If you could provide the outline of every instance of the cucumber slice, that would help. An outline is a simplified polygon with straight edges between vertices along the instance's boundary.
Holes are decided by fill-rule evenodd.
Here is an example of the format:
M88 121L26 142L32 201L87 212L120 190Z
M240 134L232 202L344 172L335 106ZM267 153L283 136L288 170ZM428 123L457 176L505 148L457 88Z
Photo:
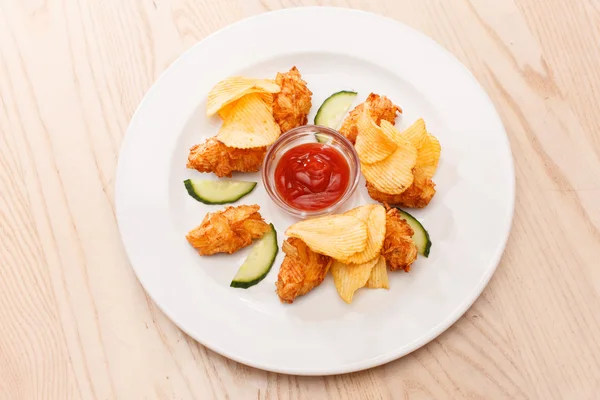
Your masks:
M419 221L407 212L397 208L402 216L408 223L411 227L413 229L414 233L412 238L416 245L418 250L418 253L426 257L429 255L432 243L429 235L427 231Z
M186 179L184 183L189 195L200 202L207 204L223 204L232 203L240 199L251 192L257 184L256 182L240 181L229 180L225 181L220 181L197 179Z
M318 142L324 144L329 144L332 142L332 138L326 134L319 133L315 133L315 137L317 141Z
M336 130L342 121L344 116L354 101L357 95L357 92L349 91L341 91L333 94L326 99L320 107L315 117L314 122L317 125L325 126Z
M250 253L234 277L230 285L231 287L242 288L248 288L255 285L265 278L269 272L275 260L278 251L277 234L273 224L270 224L271 229L266 233L254 245Z

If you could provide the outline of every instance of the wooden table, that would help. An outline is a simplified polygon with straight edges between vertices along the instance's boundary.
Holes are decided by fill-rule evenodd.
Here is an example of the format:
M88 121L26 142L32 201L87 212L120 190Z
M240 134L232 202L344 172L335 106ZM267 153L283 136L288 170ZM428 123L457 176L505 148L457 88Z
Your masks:
M600 34L600 3L596 0L389 0L385 1L197 0L0 0L0 397L4 399L135 399L150 398L311 399L334 398L379 399L597 399L600 394ZM264 372L229 361L193 341L168 321L141 289L122 249L114 213L114 176L120 144L134 110L156 78L181 52L214 31L250 15L285 7L316 4L355 7L387 15L423 31L446 47L474 73L497 106L508 132L516 163L517 191L515 221L504 259L484 293L462 319L432 343L402 359L365 372L329 377L296 377Z

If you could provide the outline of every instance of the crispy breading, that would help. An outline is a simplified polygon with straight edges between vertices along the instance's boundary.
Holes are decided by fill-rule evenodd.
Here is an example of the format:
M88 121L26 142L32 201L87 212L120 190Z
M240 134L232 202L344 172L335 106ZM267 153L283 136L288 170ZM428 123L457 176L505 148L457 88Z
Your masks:
M402 217L397 208L388 208L386 215L386 234L382 250L382 254L386 260L387 265L391 271L402 269L406 272L410 271L410 266L417 258L417 248L412 238L414 232L408 223Z
M256 205L242 205L235 207L228 206L223 210L207 214L200 225L189 232L186 236L189 243L198 251L200 255L210 255L218 253L226 253L231 254L238 250L251 244L252 240L260 238L270 229L269 225L265 222L259 212L260 206Z
M396 115L398 112L402 114L402 109L393 103L389 98L372 93L371 93L365 101L354 108L345 119L339 131L349 140L354 144L358 135L357 122L365 107L367 107L371 117L378 126L383 118L392 124L395 124Z
M246 149L238 149L229 147L224 144L214 137L211 137L202 144L193 146L190 150L188 158L187 168L194 169L200 172L214 172L217 177L231 177L233 171L244 172L258 172L266 154L266 147L262 147Z
M276 82L281 88L280 92L273 94L273 115L276 121L279 125L282 133L299 126L307 124L307 116L310 111L312 93L308 88L306 82L302 79L298 69L294 66L290 71L283 73L277 73Z
M324 279L332 263L333 259L327 256L313 252L302 240L295 238L288 238L283 243L282 250L286 255L280 268L276 285L276 291L281 301L285 303L292 303L296 297L304 295L314 288L320 285Z
M414 178L412 185L406 190L399 194L386 194L376 189L371 183L367 182L366 186L370 197L374 200L384 203L401 206L409 208L423 208L427 206L436 192L435 187L435 183L429 178L428 178L420 168L416 167L412 170Z

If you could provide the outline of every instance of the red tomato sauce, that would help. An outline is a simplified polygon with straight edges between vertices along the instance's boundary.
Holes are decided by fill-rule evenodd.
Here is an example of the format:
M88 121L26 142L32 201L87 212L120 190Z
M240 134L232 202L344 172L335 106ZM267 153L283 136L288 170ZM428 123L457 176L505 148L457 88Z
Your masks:
M347 161L343 155L333 147L319 143L305 143L288 150L281 157L275 171L275 187L280 196L291 206L298 209L309 211L324 209L338 201L343 195L349 183L350 169Z

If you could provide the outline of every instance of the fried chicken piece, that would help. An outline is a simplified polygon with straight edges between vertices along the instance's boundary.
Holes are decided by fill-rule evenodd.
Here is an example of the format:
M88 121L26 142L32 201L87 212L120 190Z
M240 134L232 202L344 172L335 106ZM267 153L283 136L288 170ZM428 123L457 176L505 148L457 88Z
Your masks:
M200 225L189 232L186 236L189 243L198 251L200 255L210 255L218 253L226 253L231 254L238 250L251 244L252 240L260 238L270 229L269 225L265 222L259 212L260 206L256 205L242 205L235 207L228 207L221 211L207 214Z
M202 144L193 146L190 150L188 158L187 168L194 169L200 172L213 172L219 177L231 177L233 171L244 172L258 172L266 154L266 147L262 147L246 149L238 149L227 146L214 137L211 137Z
M365 101L354 108L346 118L343 123L339 131L349 140L354 144L358 135L357 122L365 107L367 107L371 117L378 126L383 118L393 125L395 122L397 112L402 113L402 109L398 106L393 104L391 100L386 97L371 93Z
M281 87L281 91L273 95L273 115L275 120L279 125L282 133L299 126L307 124L307 116L310 111L312 93L308 88L306 82L302 79L298 69L294 66L291 70L286 73L277 73L276 79L276 83Z
M402 217L397 208L389 208L386 204L387 209L386 216L386 234L382 250L382 254L386 260L388 266L391 272L402 268L405 272L409 272L410 266L417 258L417 248L412 239L414 232L408 223Z
M286 255L280 268L276 285L276 291L281 301L285 303L292 303L296 297L304 295L314 288L320 285L324 279L332 263L333 258L313 252L302 240L295 238L288 238L283 243L282 250Z
M401 193L396 195L383 193L376 189L371 183L367 182L366 186L370 197L374 200L384 203L403 206L403 207L414 208L423 208L428 205L430 201L436 192L435 187L435 183L429 178L428 178L420 168L416 167L412 169L414 178L412 185L408 189Z

